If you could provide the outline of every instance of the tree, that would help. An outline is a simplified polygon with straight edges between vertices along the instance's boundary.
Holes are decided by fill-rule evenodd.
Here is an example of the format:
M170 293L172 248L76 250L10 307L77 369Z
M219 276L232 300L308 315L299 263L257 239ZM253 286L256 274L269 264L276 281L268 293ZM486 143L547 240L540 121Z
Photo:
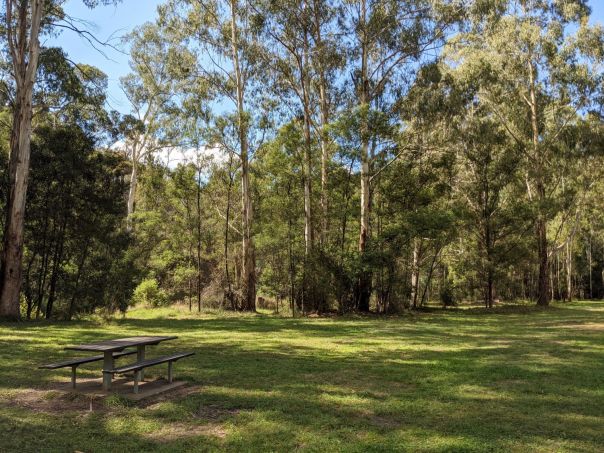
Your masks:
M254 91L258 68L256 54L258 47L256 43L258 28L252 20L252 12L249 3L232 0L225 3L212 0L199 2L184 0L174 0L161 8L160 21L180 42L186 42L207 59L197 61L196 67L191 69L191 90L200 89L204 94L208 89L217 98L232 106L232 111L217 117L211 143L226 152L235 153L240 161L241 199L241 230L242 236L239 310L255 311L256 289L256 264L253 219L253 198L250 171L250 159L263 137L261 131L263 112L267 107L255 102L258 92ZM205 100L205 95L198 98L198 102Z
M21 284L23 247L23 232L30 159L30 148L32 129L32 99L37 73L40 50L40 36L43 18L56 4L42 0L5 0L5 34L15 91L13 105L13 119L10 146L9 173L9 191L3 248L0 269L0 318L20 319L19 299ZM83 0L90 7L97 5L100 0Z
M7 218L5 226L2 259L0 271L0 317L16 319L20 318L19 298L21 285L24 217L29 169L32 114L32 96L37 70L40 49L39 36L45 2L41 0L6 0L6 36L11 62L16 91L13 109L13 127L10 141L9 184L10 190L7 206Z
M442 45L446 37L447 30L459 17L461 10L455 1L447 2L394 0L390 1L356 0L345 4L343 21L350 46L351 61L350 65L351 89L351 113L358 117L358 141L360 160L360 210L358 250L362 263L370 236L370 223L372 203L371 182L376 157L388 149L382 145L371 120L380 117L371 112L376 111L386 113L402 90L411 73L421 64L426 54ZM361 264L355 295L357 308L361 311L368 311L371 292L371 270Z
M548 238L548 224L556 212L551 201L552 189L562 176L558 171L560 160L564 158L564 148L559 139L566 130L575 127L579 112L587 110L595 99L600 77L596 67L604 55L602 47L603 35L601 27L593 27L588 24L589 10L584 0L557 1L549 0L536 1L522 0L515 2L492 1L489 8L478 4L470 17L469 30L451 40L451 59L460 70L475 71L476 75L488 74L491 83L481 86L478 97L523 152L526 165L524 176L527 196L533 207L535 239L539 266L537 305L547 306L550 300L549 265L550 242Z
M175 108L173 98L178 91L177 84L183 77L181 70L186 61L187 54L180 48L167 40L160 27L150 24L145 24L129 35L128 40L131 44L130 49L130 66L133 72L120 80L122 89L129 101L133 110L132 115L126 115L122 120L120 126L120 134L125 140L124 146L132 164L128 202L128 226L132 227L132 214L134 213L139 167L144 159L165 148L178 145L177 132L169 125L169 115Z

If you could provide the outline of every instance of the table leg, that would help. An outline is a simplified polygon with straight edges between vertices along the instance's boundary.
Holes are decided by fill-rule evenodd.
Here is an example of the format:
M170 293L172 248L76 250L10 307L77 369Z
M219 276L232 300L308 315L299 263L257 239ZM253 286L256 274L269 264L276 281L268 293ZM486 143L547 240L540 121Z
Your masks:
M112 370L114 367L114 359L112 351L104 351L104 357L103 370ZM111 388L112 378L112 373L103 373L103 390L108 392Z
M137 346L137 362L143 361L145 358L145 345L141 345ZM138 376L139 379L142 383L144 380L144 370L140 370Z
M77 366L72 366L72 371L71 380L72 388L75 389L76 387L76 372Z

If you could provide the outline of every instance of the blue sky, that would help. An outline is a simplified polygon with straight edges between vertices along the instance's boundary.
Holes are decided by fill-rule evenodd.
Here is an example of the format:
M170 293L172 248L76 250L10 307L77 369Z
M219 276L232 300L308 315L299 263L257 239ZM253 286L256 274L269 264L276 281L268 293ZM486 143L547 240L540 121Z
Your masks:
M123 36L139 25L155 19L157 5L162 3L162 0L124 0L116 6L100 6L92 10L85 7L82 0L67 0L64 9L72 17L86 21L86 28L102 41L115 37ZM119 78L130 72L127 55L109 48L103 48L104 56L76 33L66 30L56 38L48 38L45 44L62 47L73 61L96 66L108 75L109 81L109 108L126 113L128 109L128 104L119 87Z
M124 0L116 6L100 6L92 10L86 8L81 0L68 0L64 7L66 12L71 16L87 22L87 28L103 41L112 36L121 36L147 21L153 21L156 15L156 8L163 0ZM107 56L102 55L83 39L73 32L65 31L59 37L46 40L45 44L59 46L66 50L72 61L93 65L104 71L109 76L109 107L125 113L128 111L128 104L119 88L119 78L129 72L128 56L108 48L103 49ZM604 0L590 0L593 12L592 17L593 22L604 23Z

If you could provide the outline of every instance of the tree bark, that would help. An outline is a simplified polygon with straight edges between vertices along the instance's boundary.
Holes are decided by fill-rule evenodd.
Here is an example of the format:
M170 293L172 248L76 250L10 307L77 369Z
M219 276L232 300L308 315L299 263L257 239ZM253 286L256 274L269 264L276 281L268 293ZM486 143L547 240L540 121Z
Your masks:
M229 152L229 179L227 193L226 213L224 237L224 262L226 283L225 302L228 300L233 310L235 302L233 296L231 282L229 267L229 231L231 207L231 196L234 179L233 173L231 169L232 167L233 155Z
M201 312L201 286L202 282L201 269L201 252L202 244L201 235L202 231L201 216L201 165L198 161L197 189L196 192L197 224L197 300L198 312Z
M248 121L245 113L244 100L245 85L242 75L239 58L239 48L237 18L237 7L236 0L231 0L230 4L231 10L231 38L232 60L235 73L237 108L238 130L240 149L242 196L242 265L241 288L242 293L240 309L244 311L255 311L256 287L255 260L255 251L252 228L253 216L249 170L249 164Z
M417 307L417 302L419 286L419 248L417 239L414 239L413 244L413 255L411 275L411 304L414 309L418 308Z
M16 320L20 319L20 299L24 230L24 218L30 163L32 123L32 95L37 71L39 52L39 34L44 0L23 1L20 5L11 0L6 0L6 33L16 87L16 98L13 114L13 124L10 143L9 178L10 188L7 207L7 217L4 233L4 244L0 268L0 318ZM13 25L13 14L16 10L17 14L17 26Z
M132 215L134 214L136 193L138 176L138 163L133 150L132 164L132 168L130 180L129 190L127 204L127 228L130 232L133 228L133 224Z
M536 90L536 71L533 61L529 59L528 69L529 75L530 114L531 122L533 155L535 178L535 184L538 207L538 213L536 223L536 232L539 263L538 288L537 297L537 305L542 306L548 306L550 302L549 282L548 277L549 272L547 229L547 218L545 210L546 196L544 168L543 161L544 159L539 141L539 127L538 108Z
M329 209L328 184L329 144L329 137L326 129L329 123L329 104L327 80L324 67L319 62L319 84L320 132L319 136L321 151L321 194L320 198L321 214L321 229L320 238L322 246L326 243L329 227ZM320 50L323 44L319 2L314 0L314 28L316 45Z
M369 237L371 204L370 197L370 170L368 114L369 110L369 84L367 36L366 38L367 6L365 0L361 0L360 9L360 26L363 35L361 45L360 97L361 117L360 133L361 137L361 182L360 213L360 229L358 250L361 262L361 269L358 278L356 296L356 306L359 311L368 312L370 307L371 285L372 276L370 271L365 268L365 254Z
M567 301L570 302L572 301L573 294L572 281L572 254L571 252L572 248L570 244L571 239L570 237L566 244L566 287Z

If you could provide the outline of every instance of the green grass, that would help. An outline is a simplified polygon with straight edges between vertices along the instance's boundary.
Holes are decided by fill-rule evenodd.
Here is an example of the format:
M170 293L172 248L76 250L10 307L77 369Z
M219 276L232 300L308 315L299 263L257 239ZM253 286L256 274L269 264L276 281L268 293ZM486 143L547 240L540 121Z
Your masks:
M523 307L486 312L480 309L438 311L395 318L287 319L264 314L244 316L216 313L195 316L176 309L134 310L126 318L107 323L90 321L0 325L0 451L123 452L154 451L358 451L602 451L604 444L604 303L582 302L540 310ZM92 412L49 389L58 381L68 381L69 371L38 370L35 365L74 354L62 349L66 345L134 334L175 334L180 339L160 345L161 351L194 350L197 355L176 364L177 377L189 381L193 391L187 395L141 406L113 397ZM79 376L98 377L99 363L80 368ZM148 370L150 375L164 373L162 366Z

